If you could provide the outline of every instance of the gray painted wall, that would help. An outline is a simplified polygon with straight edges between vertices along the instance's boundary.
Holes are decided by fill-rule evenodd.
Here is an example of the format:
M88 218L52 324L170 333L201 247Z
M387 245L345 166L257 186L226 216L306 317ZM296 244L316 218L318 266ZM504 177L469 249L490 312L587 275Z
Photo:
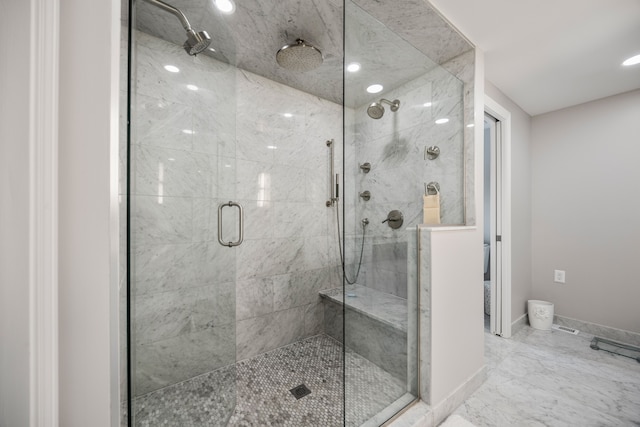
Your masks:
M640 281L637 276L638 252L636 246L640 240L640 228L637 223L640 212L640 168L637 163L640 156L639 134L640 130L640 91L634 91L534 117L532 121L533 202L533 297L554 302L556 314L640 333ZM566 284L553 283L553 269L566 270Z
M531 239L532 235L531 204L532 179L531 150L531 117L490 82L485 81L485 93L504 108L511 112L511 173L512 177L511 188L512 246L512 321L526 313L526 301L531 298L532 281L531 264Z

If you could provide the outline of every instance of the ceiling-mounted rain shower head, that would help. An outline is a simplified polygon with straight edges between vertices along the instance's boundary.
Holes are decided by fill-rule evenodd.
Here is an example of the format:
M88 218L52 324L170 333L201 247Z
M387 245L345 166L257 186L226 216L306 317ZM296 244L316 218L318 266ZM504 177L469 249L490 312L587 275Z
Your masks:
M166 3L160 0L145 0L148 2L156 6L161 9L174 15L179 19L183 27L187 33L187 40L184 42L183 47L188 54L193 56L205 50L209 46L211 39L207 32L205 31L196 32L192 30L190 23L182 11L177 8Z
M314 69L320 66L323 62L323 57L321 51L312 45L301 39L297 39L295 43L283 46L276 54L276 58L277 62L280 66L289 70L300 72L306 72Z
M400 101L398 99L391 101L384 99L379 100L381 101L371 103L367 109L367 113L371 118L376 119L380 119L384 114L385 110L382 103L386 103L390 105L390 108L392 112L398 111L400 105Z
M210 37L206 31L202 31L197 33L192 30L188 30L187 33L188 38L183 45L184 48L188 54L193 56L198 54L205 50L209 46L211 41Z

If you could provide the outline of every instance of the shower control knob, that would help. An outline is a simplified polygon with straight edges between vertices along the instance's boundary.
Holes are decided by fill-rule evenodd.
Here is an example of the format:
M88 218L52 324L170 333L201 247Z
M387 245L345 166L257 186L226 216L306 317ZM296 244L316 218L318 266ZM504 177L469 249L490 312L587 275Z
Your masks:
M389 212L387 218L381 223L387 223L389 227L393 229L397 229L401 227L403 223L404 220L402 212L398 210L393 210Z
M365 173L369 173L371 169L371 165L369 162L365 162L359 166L361 170Z
M358 195L365 201L369 201L371 197L371 195L370 191L367 190L362 192Z
M425 158L431 160L433 160L437 158L440 154L440 148L437 146L431 146L426 148L425 153Z

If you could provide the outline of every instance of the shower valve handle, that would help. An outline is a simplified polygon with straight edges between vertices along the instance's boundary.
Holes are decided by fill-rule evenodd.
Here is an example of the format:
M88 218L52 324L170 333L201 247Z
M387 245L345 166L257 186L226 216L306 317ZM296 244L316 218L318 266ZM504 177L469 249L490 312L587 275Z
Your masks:
M386 219L381 222L383 223L388 222L389 227L393 229L397 229L401 227L404 221L404 218L402 212L398 210L393 210L388 213L388 215Z

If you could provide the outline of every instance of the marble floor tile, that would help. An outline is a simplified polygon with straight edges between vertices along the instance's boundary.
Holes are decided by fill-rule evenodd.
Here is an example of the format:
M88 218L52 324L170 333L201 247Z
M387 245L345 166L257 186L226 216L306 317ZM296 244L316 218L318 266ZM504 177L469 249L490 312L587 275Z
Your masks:
M592 350L589 345L593 335L581 333L577 336L558 331L539 331L526 326L510 339L504 339L485 333L485 356L488 367L488 381L454 412L462 416L478 426L636 426L640 425L640 364L633 360L601 351Z

